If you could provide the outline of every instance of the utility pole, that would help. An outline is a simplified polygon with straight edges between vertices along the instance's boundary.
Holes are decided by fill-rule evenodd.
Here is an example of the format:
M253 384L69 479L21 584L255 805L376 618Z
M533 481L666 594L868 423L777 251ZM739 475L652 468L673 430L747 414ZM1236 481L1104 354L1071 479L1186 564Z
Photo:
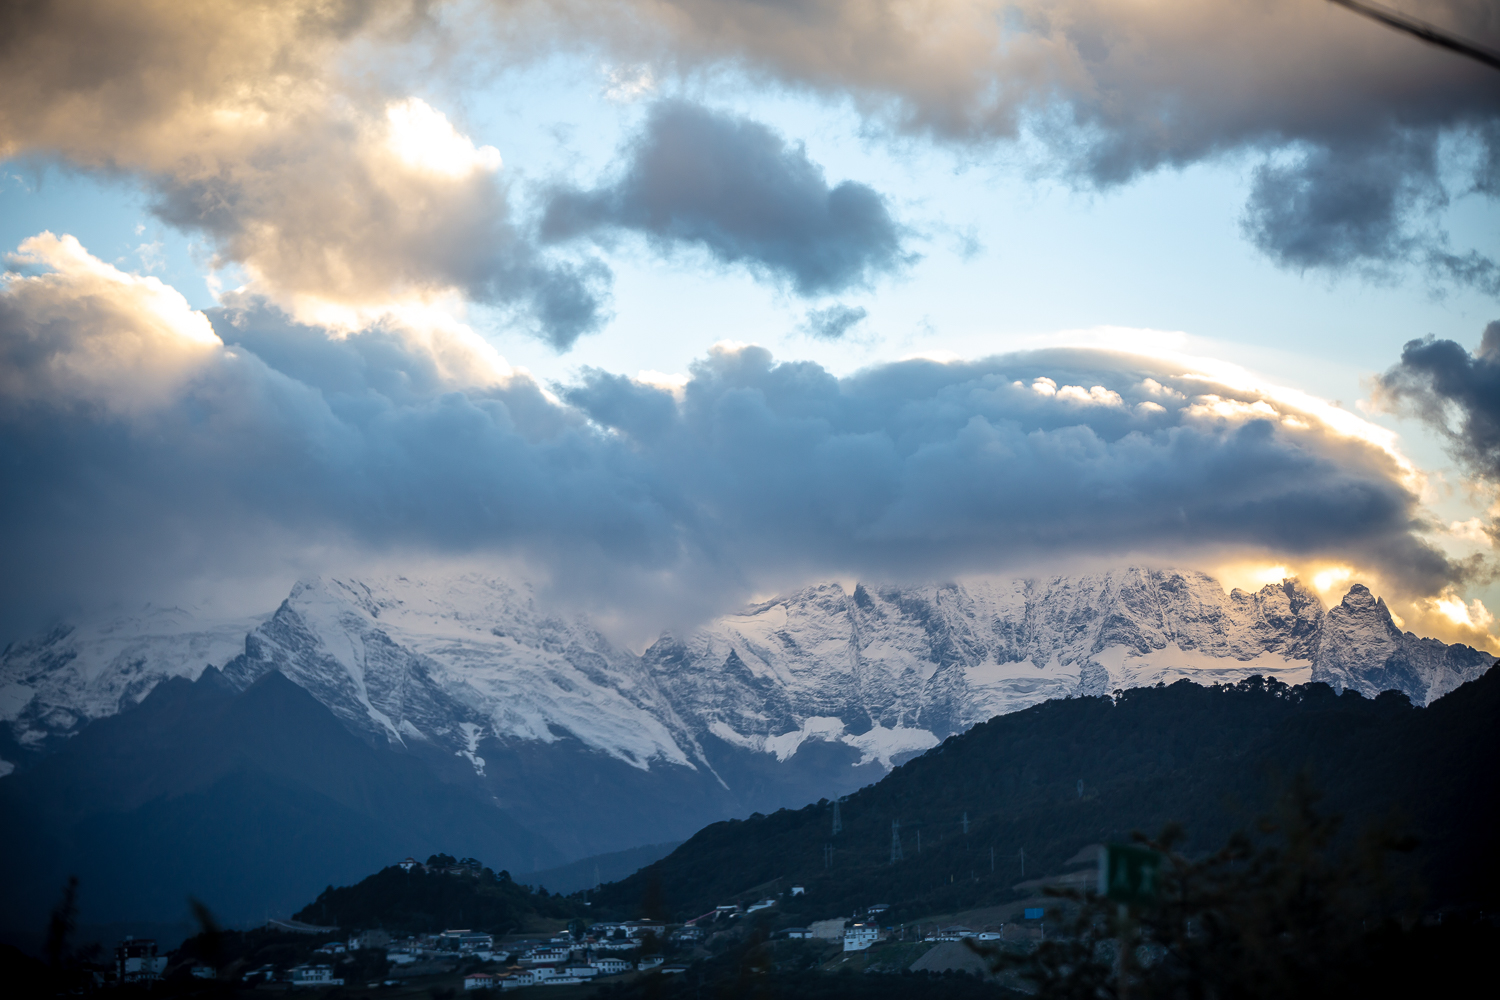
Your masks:
M902 847L899 835L899 822L893 820L892 825L891 864L903 860L903 856Z
M969 829L969 822L966 810L962 816L962 831L965 836L967 836Z
M840 805L841 798L835 798L833 805L832 830L832 835L836 836L841 832L842 828Z

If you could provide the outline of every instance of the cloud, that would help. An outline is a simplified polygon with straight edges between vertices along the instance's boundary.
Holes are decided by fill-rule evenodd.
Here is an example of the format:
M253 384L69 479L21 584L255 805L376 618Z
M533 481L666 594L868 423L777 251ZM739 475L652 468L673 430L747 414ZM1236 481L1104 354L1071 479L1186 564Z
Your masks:
M1383 374L1378 383L1378 397L1393 409L1405 409L1415 414L1445 437L1454 455L1475 475L1500 486L1500 320L1487 325L1478 348L1473 354L1454 341L1430 337L1406 343L1399 363Z
M867 317L868 311L863 307L835 304L825 308L808 310L804 327L807 333L814 338L831 341L839 340Z
M1052 169L1085 184L1108 187L1148 173L1236 155L1267 156L1257 173L1246 226L1257 245L1283 266L1371 272L1409 260L1442 278L1496 292L1494 262L1470 252L1449 253L1429 207L1437 200L1468 192L1496 198L1495 164L1500 157L1500 96L1492 70L1323 3L1283 0L1246 4L1231 0L1144 4L1121 0L958 0L915 4L902 0L812 0L788 5L742 0L639 0L626 6L577 0L546 7L578 36L681 67L736 65L752 76L854 102L869 118L896 131L974 147L1030 136L1040 142ZM1500 24L1486 0L1427 0L1405 10L1474 41L1500 50ZM1478 152L1473 162L1443 173L1432 166L1444 139L1456 140ZM1342 169L1372 205L1348 205L1333 182Z
M73 601L139 600L204 580L315 572L351 559L472 559L522 565L568 599L655 623L713 612L770 588L832 575L921 580L1076 561L1139 558L1198 561L1216 553L1253 552L1369 568L1419 594L1438 595L1463 572L1421 538L1427 528L1407 466L1355 417L1287 395L1228 384L1168 361L1088 350L1038 352L951 363L912 361L878 365L840 380L812 362L777 362L759 346L720 346L693 366L686 382L585 369L575 382L545 390L460 326L405 327L393 320L350 334L300 325L265 300L243 295L205 316L152 279L124 275L63 239L27 242L37 275L9 277L0 292L0 455L10 488L0 493L0 545L8 555L0 596L8 635Z
M0 48L0 157L54 157L87 169L134 174L151 186L161 218L212 237L224 261L242 263L261 292L299 317L361 326L390 306L457 296L508 307L517 323L563 349L606 321L609 274L600 262L545 252L514 222L498 153L412 94L436 80L450 83L484 59L508 65L571 45L593 59L609 55L619 95L730 67L753 81L852 102L875 126L980 149L1020 138L1037 141L1051 171L1103 188L1158 170L1237 156L1259 158L1244 224L1251 240L1281 266L1388 275L1412 264L1438 280L1500 294L1500 265L1477 249L1451 246L1435 211L1458 196L1500 197L1500 97L1488 69L1326 5L1299 0L1142 4L1119 0L809 0L793 4L742 0L556 0L488 5L228 0L190 5L161 0L59 0L10 10ZM698 246L718 261L747 266L809 295L835 292L901 269L902 232L879 193L854 181L829 186L803 152L761 126L676 103L659 104L616 182L560 196L548 221L554 239L620 229L642 233L662 247ZM1411 12L1489 47L1500 47L1500 26L1485 0L1427 0ZM1473 155L1444 160L1455 146Z
M699 247L723 264L741 264L790 285L799 295L810 296L867 284L877 276L898 271L913 258L902 247L902 228L889 213L884 197L866 185L847 180L830 188L821 168L775 132L758 122L722 114L683 101L669 100L654 104L642 133L629 145L621 175L612 183L589 191L562 189L552 195L541 227L544 239L555 242L623 230L642 234L664 253L681 246Z
M1431 226L1430 217L1450 199L1441 180L1438 153L1441 134L1432 129L1391 135L1361 149L1309 148L1289 163L1264 163L1256 169L1243 226L1252 242L1278 264L1295 269L1322 268L1332 270L1361 269L1378 274L1399 261L1423 264L1432 276L1500 296L1500 266L1476 251L1459 256L1448 251L1445 238Z
M296 315L358 327L392 307L456 296L509 308L516 321L561 349L603 324L609 275L600 263L545 255L512 222L498 149L474 143L440 111L421 100L376 86L357 64L361 50L374 51L393 81L402 77L395 52L407 46L411 61L438 32L426 4L334 2L180 4L104 1L23 5L8 16L0 57L0 156L58 156L78 166L138 174L153 192L156 215L179 228L209 234L223 261L242 264L256 290Z
M0 398L7 406L96 407L120 417L151 411L173 395L222 344L204 315L189 310L185 298L156 278L127 275L89 255L75 238L46 232L23 242L9 261L14 268L45 269L45 273L29 277L15 271L0 278Z

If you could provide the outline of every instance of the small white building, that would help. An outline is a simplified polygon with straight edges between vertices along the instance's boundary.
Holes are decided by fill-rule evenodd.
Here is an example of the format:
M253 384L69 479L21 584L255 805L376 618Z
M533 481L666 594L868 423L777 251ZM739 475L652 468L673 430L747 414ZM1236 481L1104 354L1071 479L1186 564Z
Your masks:
M653 969L661 966L664 962L664 958L659 955L650 955L642 958L638 964L638 968L642 971Z
M753 913L773 907L777 904L774 899L762 899L746 908L746 913Z
M844 936L843 951L848 952L861 951L866 950L880 939L880 930L877 926L870 924L857 923L846 929Z
M438 935L435 941L436 947L442 951L464 954L472 954L491 951L493 947L493 939L490 934L463 929L450 929Z
M786 937L790 939L802 940L811 939L813 935L810 929L801 927L788 928L785 932Z
M793 896L801 896L805 894L805 887L801 885L793 885L789 893Z
M328 965L300 965L290 969L290 982L294 988L299 987L341 986L344 982L342 978L333 976L333 968Z
M598 976L600 973L599 969L591 965L583 965L575 964L567 966L561 970L561 975L587 979Z
M138 939L128 935L115 949L116 972L121 983L148 982L160 979L167 965L167 957L158 955L156 942L152 939Z
M590 965L601 975L606 976L622 974L632 969L632 964L620 958L608 957L595 959Z
M495 976L487 973L473 973L465 976L464 985L465 990L492 989L496 984L497 980Z

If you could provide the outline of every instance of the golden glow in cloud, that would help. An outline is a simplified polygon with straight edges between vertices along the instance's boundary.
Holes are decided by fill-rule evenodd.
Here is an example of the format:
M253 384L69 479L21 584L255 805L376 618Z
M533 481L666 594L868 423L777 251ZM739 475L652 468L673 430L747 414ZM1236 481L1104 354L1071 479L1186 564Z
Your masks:
M458 131L444 115L416 97L387 104L386 113L389 130L387 140L391 149L404 164L415 170L425 171L453 179L463 178L477 172L496 172L503 164L499 151L493 146L476 147L472 140Z
M43 270L29 277L15 272L0 277L0 299L19 320L6 328L7 349L0 359L0 399L8 403L37 402L99 405L121 416L142 416L171 403L182 386L223 347L205 315L192 309L181 294L155 277L127 274L91 255L74 237L46 232L25 240L10 258L12 265Z

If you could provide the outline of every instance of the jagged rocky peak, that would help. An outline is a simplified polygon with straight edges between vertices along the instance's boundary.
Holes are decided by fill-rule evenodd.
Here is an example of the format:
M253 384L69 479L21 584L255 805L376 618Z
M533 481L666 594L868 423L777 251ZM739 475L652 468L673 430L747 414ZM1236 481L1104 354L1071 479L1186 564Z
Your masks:
M0 660L0 717L15 745L37 747L134 702L167 676L194 677L210 662L241 690L274 669L309 691L352 730L394 747L438 752L484 774L482 741L542 744L568 739L633 767L707 767L714 746L790 760L807 741L845 744L862 760L887 765L985 719L1046 700L1191 678L1202 683L1235 682L1256 673L1295 683L1317 680L1372 695L1393 687L1423 705L1488 668L1492 656L1401 632L1383 602L1358 583L1331 609L1296 579L1229 594L1207 574L1190 570L1130 568L1097 574L906 585L875 582L817 584L661 639L640 656L618 647L582 617L557 614L525 587L473 573L448 577L313 578L299 582L272 616L254 621L196 623L181 611L60 631L8 650Z

